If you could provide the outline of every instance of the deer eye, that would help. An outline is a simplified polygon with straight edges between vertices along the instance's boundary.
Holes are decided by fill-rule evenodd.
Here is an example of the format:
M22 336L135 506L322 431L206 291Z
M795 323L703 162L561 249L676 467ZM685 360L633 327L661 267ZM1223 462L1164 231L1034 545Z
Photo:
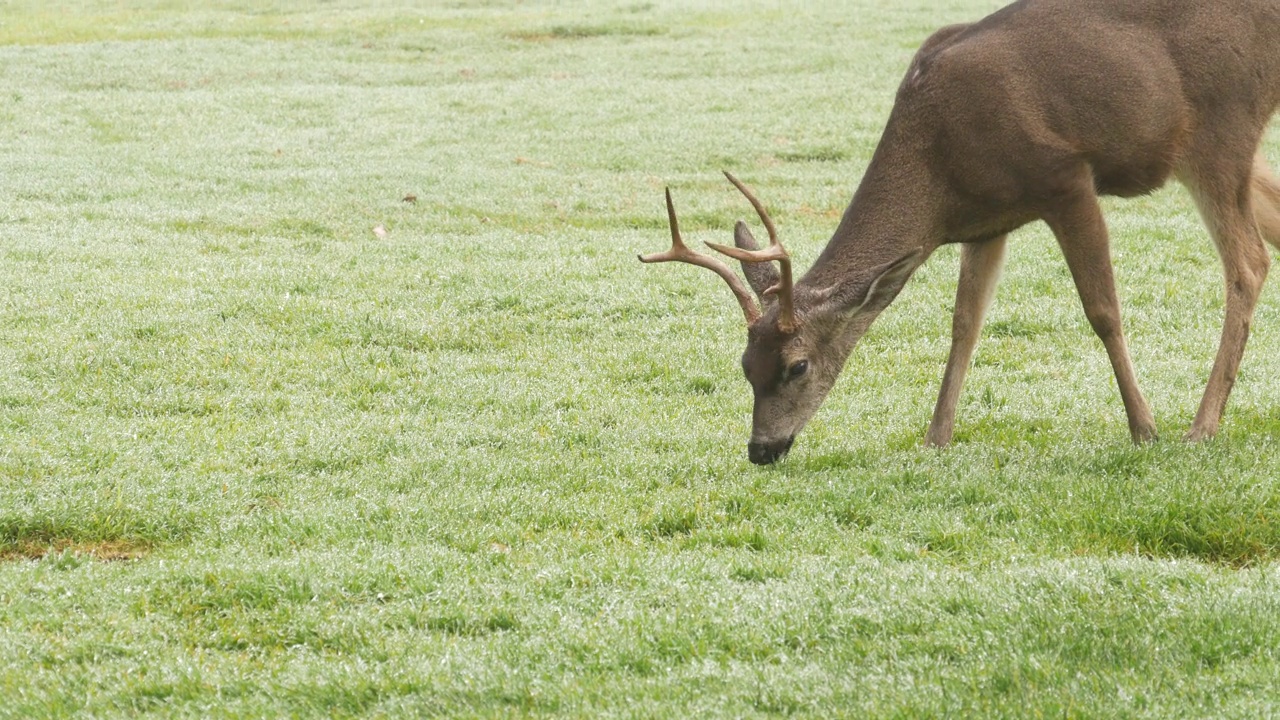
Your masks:
M788 379L794 379L803 375L807 372L809 364L807 360L800 360L790 366L787 371L787 375Z

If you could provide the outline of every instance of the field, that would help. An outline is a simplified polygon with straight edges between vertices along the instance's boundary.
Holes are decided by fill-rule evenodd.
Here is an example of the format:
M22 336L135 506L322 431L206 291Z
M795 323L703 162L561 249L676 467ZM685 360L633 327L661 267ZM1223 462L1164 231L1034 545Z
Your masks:
M728 168L756 189L803 269L819 254L866 166L912 52L936 26L985 15L996 0L825 3L820 9L759 0L720 2L220 2L0 1L0 717L830 717L1263 717L1280 715L1280 294L1268 286L1220 437L1203 445L1182 444L1215 353L1224 302L1219 262L1188 197L1180 188L1106 205L1130 349L1163 439L1133 447L1106 354L1086 322L1061 254L1042 224L1019 231L958 412L956 445L943 452L921 447L947 352L958 252L939 250L856 349L839 384L784 463L762 470L746 462L751 396L737 364L746 333L728 291L705 270L638 264L634 255L667 247L661 189L670 184L690 241L725 241L750 208L719 173ZM1280 136L1272 131L1265 151L1280 165Z

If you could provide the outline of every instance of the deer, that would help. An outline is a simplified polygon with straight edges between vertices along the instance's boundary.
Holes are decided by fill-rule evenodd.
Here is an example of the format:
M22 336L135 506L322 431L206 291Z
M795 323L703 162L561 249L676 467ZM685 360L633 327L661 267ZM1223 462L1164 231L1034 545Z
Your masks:
M665 200L673 246L665 252L639 256L643 263L682 262L710 269L727 281L749 326L741 368L755 395L747 458L759 466L782 459L835 384L856 344L923 263L942 245L959 244L960 262L949 354L924 444L943 448L952 442L959 394L1004 263L1009 233L1038 220L1048 225L1067 263L1087 319L1111 362L1132 440L1140 445L1158 438L1152 411L1139 388L1122 325L1100 196L1135 197L1153 192L1173 177L1189 191L1221 259L1225 283L1225 315L1220 341L1201 402L1184 440L1197 443L1216 435L1239 368L1270 259L1264 242L1280 249L1280 184L1261 153L1262 137L1280 102L1280 0L1019 0L976 22L942 27L912 57L880 139L834 234L806 273L793 282L791 260L764 205L734 175L724 173L753 207L770 238L762 249L744 222L734 225L734 246L706 243L713 251L739 262L750 291L726 262L684 245L668 187Z

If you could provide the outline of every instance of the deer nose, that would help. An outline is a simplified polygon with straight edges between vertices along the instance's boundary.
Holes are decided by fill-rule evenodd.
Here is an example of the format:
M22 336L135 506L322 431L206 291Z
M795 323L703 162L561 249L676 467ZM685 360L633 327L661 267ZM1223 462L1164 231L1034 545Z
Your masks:
M794 441L794 436L778 442L766 443L752 442L748 444L748 453L750 461L757 465L766 465L773 464L787 454Z

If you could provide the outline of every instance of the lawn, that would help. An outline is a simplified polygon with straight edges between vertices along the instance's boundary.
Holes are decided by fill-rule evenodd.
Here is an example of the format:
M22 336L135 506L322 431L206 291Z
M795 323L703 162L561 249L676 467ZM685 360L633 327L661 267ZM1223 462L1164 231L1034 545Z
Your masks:
M1268 286L1220 437L1203 445L1182 444L1212 362L1222 318L1222 279L1214 249L1182 189L1106 204L1130 348L1163 440L1135 448L1105 353L1086 323L1063 259L1042 224L1019 231L958 412L956 445L942 452L921 447L947 352L958 252L939 250L856 349L840 382L785 462L763 470L747 463L751 395L737 364L745 339L741 315L723 284L703 270L635 262L668 244L661 189L671 186L689 241L723 241L751 209L719 173L731 169L767 203L801 269L818 256L866 166L912 53L934 28L994 10L993 0L834 3L798 8L780 2L390 2L0 1L0 717L120 716L805 717L1262 717L1280 714L1280 295ZM1280 134L1271 133L1266 153L1280 165Z

